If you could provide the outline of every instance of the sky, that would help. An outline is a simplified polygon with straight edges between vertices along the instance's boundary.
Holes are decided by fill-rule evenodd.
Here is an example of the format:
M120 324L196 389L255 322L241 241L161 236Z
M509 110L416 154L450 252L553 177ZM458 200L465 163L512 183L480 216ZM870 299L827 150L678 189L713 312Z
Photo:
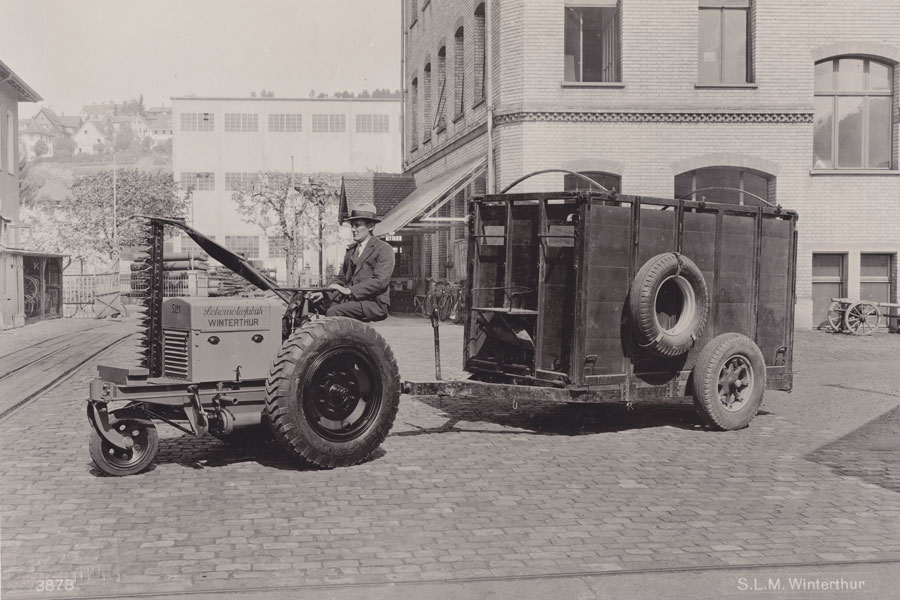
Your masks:
M0 0L0 59L45 99L39 104L20 104L20 116L31 117L42 105L70 116L78 113L85 104L129 100L143 94L145 106L171 105L172 96L248 97L251 91L270 90L278 97L308 97L311 89L324 93L400 88L400 0L142 0Z

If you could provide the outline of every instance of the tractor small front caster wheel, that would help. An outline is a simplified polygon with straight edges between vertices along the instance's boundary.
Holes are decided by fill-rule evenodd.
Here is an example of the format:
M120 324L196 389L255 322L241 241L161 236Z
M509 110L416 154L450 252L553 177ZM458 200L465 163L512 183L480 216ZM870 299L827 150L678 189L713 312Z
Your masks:
M114 476L125 476L138 473L146 469L151 463L157 454L159 445L158 434L155 426L151 423L128 419L124 419L110 424L118 433L131 439L134 445L129 449L123 449L115 446L102 437L92 427L89 446L90 456L97 467L106 474Z

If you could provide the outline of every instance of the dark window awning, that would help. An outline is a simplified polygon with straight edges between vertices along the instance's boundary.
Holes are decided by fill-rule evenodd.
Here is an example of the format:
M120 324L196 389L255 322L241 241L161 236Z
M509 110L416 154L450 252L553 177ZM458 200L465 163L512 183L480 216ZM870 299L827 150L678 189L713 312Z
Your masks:
M482 157L434 178L416 189L394 207L375 228L375 235L380 236L416 233L418 231L430 231L451 226L455 222L448 219L435 217L434 213L455 195L485 171L486 159Z

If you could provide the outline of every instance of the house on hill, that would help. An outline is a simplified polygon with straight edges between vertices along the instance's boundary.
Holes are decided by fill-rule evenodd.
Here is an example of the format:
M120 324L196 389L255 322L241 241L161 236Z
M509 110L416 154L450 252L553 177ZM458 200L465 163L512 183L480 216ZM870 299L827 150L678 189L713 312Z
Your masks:
M66 135L53 128L39 123L34 119L27 119L19 122L19 148L20 158L26 161L30 161L38 157L36 150L37 145L42 140L47 147L47 151L41 155L48 158L53 156L53 142L54 138L60 135Z
M98 121L89 119L84 121L78 129L73 137L76 145L76 154L95 154L102 153L112 145L112 138L107 134L109 119Z
M122 115L112 117L111 121L114 129L117 134L121 132L123 127L129 127L134 135L138 140L142 140L150 134L150 128L147 120L137 114L132 115Z
M160 106L156 106L154 107L150 107L145 110L144 113L147 119L151 121L164 115L169 115L171 118L172 111L172 107Z
M160 142L173 138L171 113L161 113L149 123L150 131L150 135L154 142Z
M49 127L59 132L70 136L73 135L80 125L82 120L80 116L76 115L72 116L58 115L50 109L46 108L42 108L33 118L36 123L44 128Z
M97 122L101 122L108 118L113 116L116 112L116 103L108 103L106 104L95 104L85 105L80 112L80 118L83 120L89 120Z

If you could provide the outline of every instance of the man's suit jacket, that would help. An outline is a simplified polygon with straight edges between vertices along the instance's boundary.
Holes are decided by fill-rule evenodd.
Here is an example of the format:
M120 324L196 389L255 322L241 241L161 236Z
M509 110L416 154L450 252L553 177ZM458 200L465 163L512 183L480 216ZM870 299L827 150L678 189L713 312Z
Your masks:
M353 244L349 247L345 256L341 273L336 277L336 282L350 289L354 300L377 300L384 306L390 306L389 286L394 267L394 252L392 246L377 238L371 237L366 244L361 256L357 256L357 243Z

